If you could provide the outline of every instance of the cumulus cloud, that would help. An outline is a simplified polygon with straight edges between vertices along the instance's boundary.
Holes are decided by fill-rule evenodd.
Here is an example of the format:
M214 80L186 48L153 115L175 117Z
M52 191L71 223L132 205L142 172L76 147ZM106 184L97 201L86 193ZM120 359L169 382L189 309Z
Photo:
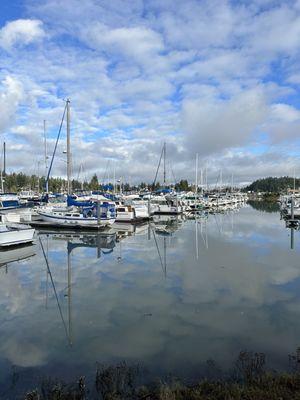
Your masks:
M11 76L6 76L4 80L1 82L0 91L0 107L1 111L0 118L0 133L4 133L5 129L9 127L15 119L19 104L24 97L23 85L19 80Z
M263 92L259 89L252 90L243 92L228 101L216 100L214 102L196 101L191 100L184 103L183 110L183 129L186 134L186 144L188 148L198 150L200 154L206 154L215 153L226 148L237 147L246 143L266 117L268 110L266 99Z
M72 103L72 143L75 164L81 148L89 149L86 158L87 175L97 172L101 177L108 161L114 161L125 176L133 175L136 180L151 179L154 160L163 142L167 141L176 176L192 178L192 161L196 152L201 153L203 163L212 166L212 176L219 168L228 169L251 155L252 164L259 164L262 146L272 146L271 153L291 156L282 146L288 143L296 150L297 144L298 117L297 86L299 82L298 64L299 54L299 28L300 8L294 0L287 5L276 1L244 3L238 2L189 0L182 2L152 0L148 2L112 0L109 5L103 0L70 0L63 4L57 0L26 0L26 14L32 17L9 22L1 29L0 44L3 48L15 50L2 53L6 71L0 71L0 79L4 80L7 75L16 77L22 84L26 97L11 115L9 126L10 144L15 150L13 169L29 168L28 162L18 155L16 148L35 146L40 155L42 122L46 118L49 137L49 151L53 145L63 106L62 99L70 96ZM23 46L45 37L44 25L50 33L43 46ZM274 168L274 164L267 163L259 170L271 174L280 168ZM240 165L239 172L241 179L249 175L248 167ZM101 164L95 149L101 147ZM56 173L63 173L63 168L57 167ZM289 164L297 162L295 154ZM252 169L253 179L257 170Z
M105 49L111 52L122 53L127 57L131 57L135 60L141 62L149 61L149 57L154 56L158 53L163 50L163 43L160 34L148 28L140 26L134 27L123 27L114 29L110 29L104 25L99 23L95 23L88 27L83 33L89 45L102 50Z
M0 31L0 46L6 50L11 50L13 47L27 45L42 39L45 35L42 25L43 25L40 20L32 19L19 19L14 21L8 22L6 24Z

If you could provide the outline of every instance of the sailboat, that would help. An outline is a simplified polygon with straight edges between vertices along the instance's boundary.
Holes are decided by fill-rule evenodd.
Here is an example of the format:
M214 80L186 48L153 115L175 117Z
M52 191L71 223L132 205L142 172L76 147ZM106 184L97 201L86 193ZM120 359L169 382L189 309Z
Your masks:
M161 190L161 194L153 196L150 201L152 206L154 206L154 214L158 214L175 215L183 213L184 207L180 200L176 194L172 195L170 190L166 188L166 143L164 143L159 162L154 181L153 187L155 187L156 180L162 159L163 157L164 170L163 175L163 179L164 189Z
M0 211L5 210L15 209L20 207L20 204L18 196L14 193L5 193L4 190L4 186L6 171L6 144L4 141L3 146L3 165L0 169L0 182L1 186L0 193Z
M46 207L37 211L42 220L52 225L64 227L89 228L98 228L107 226L113 224L115 221L116 215L114 203L107 200L103 201L102 200L85 202L80 202L72 201L71 190L71 153L70 130L70 100L67 98L65 109L63 115L63 120L66 112L67 120L67 182L68 202L68 206L63 208L56 208ZM50 167L48 171L47 182L48 180L55 153L54 152Z

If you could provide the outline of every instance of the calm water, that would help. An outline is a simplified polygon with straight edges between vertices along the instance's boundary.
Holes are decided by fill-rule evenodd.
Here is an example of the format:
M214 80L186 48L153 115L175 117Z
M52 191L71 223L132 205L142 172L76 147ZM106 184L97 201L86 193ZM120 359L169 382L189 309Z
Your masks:
M268 365L277 369L288 369L288 357L300 344L300 243L299 232L294 232L294 249L291 250L291 233L280 219L279 213L247 206L241 210L192 220L161 220L154 224L135 227L125 224L120 231L107 234L77 234L40 232L35 246L0 253L0 377L1 393L33 387L33 382L47 375L69 380L82 374L94 374L96 362L114 364L122 360L133 364L140 363L150 377L170 374L190 379L196 378L205 372L207 359L213 359L225 371L231 368L241 350L263 352L267 355Z

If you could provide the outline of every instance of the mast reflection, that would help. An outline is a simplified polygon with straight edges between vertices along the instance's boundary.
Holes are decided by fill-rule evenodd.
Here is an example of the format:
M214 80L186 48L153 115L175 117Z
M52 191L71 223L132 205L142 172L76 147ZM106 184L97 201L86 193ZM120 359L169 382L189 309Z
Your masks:
M47 268L46 289L46 309L48 305L48 277L49 275L60 316L65 330L67 341L71 347L73 343L72 306L72 252L79 248L96 248L96 258L99 259L102 254L110 254L115 247L117 234L115 233L86 233L46 232L46 251L44 241L42 239L43 233L40 232L39 240L41 248ZM68 322L66 323L59 298L50 264L49 255L49 236L54 241L62 241L66 242L67 256L67 286L62 290L67 292L63 295L68 299L67 312L67 318Z

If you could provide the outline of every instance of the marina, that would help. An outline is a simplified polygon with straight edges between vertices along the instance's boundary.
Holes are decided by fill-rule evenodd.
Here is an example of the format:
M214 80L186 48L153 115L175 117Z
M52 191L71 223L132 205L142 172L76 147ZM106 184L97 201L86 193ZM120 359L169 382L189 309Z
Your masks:
M192 380L204 374L207 359L213 359L225 374L242 349L265 353L271 368L285 371L288 367L288 354L297 349L300 327L294 305L298 303L298 283L299 231L287 229L278 212L259 211L245 203L241 208L230 209L221 213L199 213L195 215L155 215L151 221L140 224L116 223L102 232L65 230L37 225L35 245L8 252L0 250L0 264L7 267L0 269L0 300L6 311L0 312L1 352L0 368L2 393L5 393L6 382L10 382L10 373L12 365L21 376L14 388L16 394L22 392L25 384L21 377L26 376L26 385L36 385L35 376L59 376L68 381L82 374L92 374L96 362L114 364L123 361L130 365L139 364L144 368L143 379L147 381L169 374ZM278 328L283 312L289 328ZM14 313L14 318L3 324L6 313ZM22 331L15 329L22 322ZM228 328L228 320L235 330Z
M2 0L0 7L0 400L300 400L300 144L299 140L300 124L300 0L209 1L205 0L164 1L84 0Z

